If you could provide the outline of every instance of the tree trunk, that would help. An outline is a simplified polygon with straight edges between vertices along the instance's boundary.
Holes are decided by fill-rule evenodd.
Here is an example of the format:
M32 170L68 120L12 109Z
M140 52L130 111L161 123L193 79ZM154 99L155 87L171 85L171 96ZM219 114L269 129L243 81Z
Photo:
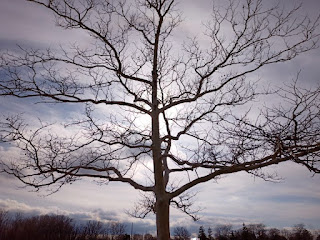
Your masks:
M163 167L161 153L161 145L159 135L159 125L158 116L156 115L153 119L153 159L154 169L155 187L154 191L156 199L155 208L156 212L157 240L166 240L170 239L169 218L169 200L168 195L166 191L166 185L164 180L163 171Z
M153 156L154 176L155 184L154 191L156 199L155 208L156 212L157 240L170 240L169 215L169 200L168 195L166 191L166 185L164 180L163 171L163 161L161 153L161 143L159 131L159 115L156 104L152 116L152 139L153 143L152 146Z
M157 239L160 240L169 240L170 238L169 216L169 201L166 197L162 198L157 196L156 203L156 219L157 235Z
M168 195L166 191L166 185L163 174L164 174L164 168L161 147L160 133L159 114L160 114L158 106L158 53L158 49L160 37L160 31L163 21L163 17L160 16L159 23L155 37L154 50L153 60L152 77L152 115L151 113L152 121L152 146L154 173L154 178L155 182L154 191L156 198L155 208L156 212L157 240L170 240L169 215L169 200Z

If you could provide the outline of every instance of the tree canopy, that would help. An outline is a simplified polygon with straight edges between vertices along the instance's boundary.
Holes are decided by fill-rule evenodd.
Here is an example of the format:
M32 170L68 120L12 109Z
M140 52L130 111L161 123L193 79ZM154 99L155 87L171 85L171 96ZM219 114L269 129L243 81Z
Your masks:
M13 162L2 161L2 170L13 175L25 184L37 188L52 186L56 191L63 185L85 177L105 182L123 182L144 193L144 197L131 214L143 218L152 211L156 214L158 239L169 239L169 205L176 207L196 219L190 190L197 185L218 178L223 175L244 171L266 179L273 178L260 170L265 167L287 161L302 164L314 173L319 173L320 136L319 103L320 86L312 89L302 88L297 81L276 91L271 89L263 90L253 73L268 65L285 62L317 47L319 18L313 19L299 15L300 5L294 5L286 9L279 6L264 6L262 0L231 0L213 9L210 20L204 24L205 32L202 37L186 37L182 43L173 40L183 19L177 0L135 0L129 1L75 0L27 0L45 8L55 16L57 25L65 29L79 29L92 38L88 46L77 45L63 46L58 49L31 49L21 46L19 51L2 51L0 66L0 96L12 96L23 99L32 97L43 103L70 103L84 106L84 116L71 122L64 127L77 129L76 134L63 136L58 132L52 132L50 123L40 122L39 128L29 127L20 115L10 115L1 121L1 142L12 143L25 154ZM277 97L282 104L253 108L252 103L261 97L271 95L273 100Z

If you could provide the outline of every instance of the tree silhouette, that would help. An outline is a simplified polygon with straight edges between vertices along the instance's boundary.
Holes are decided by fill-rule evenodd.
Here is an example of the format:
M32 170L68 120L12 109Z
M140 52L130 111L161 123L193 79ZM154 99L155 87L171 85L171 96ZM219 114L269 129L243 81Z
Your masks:
M254 233L244 224L243 225L243 226L241 234L242 239L253 240L257 239L256 238Z
M298 225L294 226L293 232L289 238L289 240L312 240L313 238L312 234L306 229L305 228L304 224L296 224Z
M155 240L156 238L151 235L152 234L147 233L145 234L143 239L148 240Z
M105 235L106 231L106 230L104 227L102 222L98 221L88 221L84 227L83 227L82 231L83 239L88 240L96 240L100 238L101 236Z
M212 230L209 226L208 231L208 238L209 240L213 240L214 238L213 237Z
M207 240L207 236L206 236L204 227L202 226L199 227L198 238L201 240Z
M220 224L215 227L215 235L217 239L222 239L220 240L227 238L231 235L232 231L232 225L229 224L223 225L224 224Z
M272 240L285 240L288 238L284 238L286 237L280 235L280 231L279 229L271 228L270 230L269 228L268 235L269 239Z
M114 240L120 240L125 238L126 232L126 227L123 223L117 222L110 222L109 224L108 222L107 229L108 233L111 235L111 239Z
M1 239L4 240L14 239L15 240L77 240L77 234L71 218L61 215L44 215L42 216L35 216L27 218L22 218L21 216L17 216L15 219L10 221L5 228L6 232Z
M176 227L174 230L174 239L177 240L190 240L191 235L189 231L184 227Z
M38 216L24 217L22 213L18 212L15 218L7 217L13 213L0 209L0 217L2 216L5 221L0 230L2 231L1 240L24 240L28 239L37 240L94 240L98 239L105 240L123 240L130 239L130 235L125 234L125 224L120 222L109 222L105 223L89 220L80 225L74 224L75 220L63 215L42 215ZM215 240L246 240L250 239L265 240L291 240L318 239L317 235L319 231L315 231L313 236L305 227L304 224L297 224L290 230L284 229L280 230L275 228L265 229L264 224L243 224L243 228L236 230L232 230L232 226L219 224L215 228ZM190 239L191 233L184 227L176 227L174 230L174 239ZM157 239L147 232L144 236L140 234L133 234L132 239L138 240L147 239L151 240ZM201 239L210 239L210 228L208 228L208 237L205 233L204 227L200 225L198 237Z
M8 212L3 210L4 209L0 209L0 239L4 239L5 235L6 237L6 232L8 227L7 227L9 219L8 214Z
M145 197L131 214L142 218L151 212L155 212L158 239L169 240L169 206L175 207L195 218L196 211L192 208L192 188L197 185L218 178L223 175L244 171L266 179L273 178L259 170L265 167L287 161L291 161L305 166L312 172L319 173L318 163L320 146L319 131L319 87L312 90L299 88L296 82L274 93L284 104L277 107L266 107L257 115L250 112L250 103L257 100L261 93L255 82L253 73L267 65L289 61L299 55L316 47L319 35L317 31L318 19L301 18L298 5L286 10L278 6L264 7L261 0L229 1L219 8L213 8L212 18L205 26L205 34L200 38L194 37L175 42L183 18L176 0L147 0L117 1L91 0L27 0L47 9L55 15L57 25L65 29L78 29L88 34L92 41L85 46L75 44L69 47L64 46L59 49L31 49L20 47L20 51L2 51L0 67L0 95L21 98L36 98L39 103L69 103L85 107L83 118L72 121L64 127L78 131L73 136L60 136L60 132L54 132L50 125L41 121L39 127L28 126L21 116L9 116L1 122L1 141L12 143L24 153L21 158L11 162L3 161L1 167L27 185L37 188L52 186L52 191L58 190L61 186L85 177L99 180L103 182L123 182L144 193ZM142 173L146 174L142 181L138 175Z

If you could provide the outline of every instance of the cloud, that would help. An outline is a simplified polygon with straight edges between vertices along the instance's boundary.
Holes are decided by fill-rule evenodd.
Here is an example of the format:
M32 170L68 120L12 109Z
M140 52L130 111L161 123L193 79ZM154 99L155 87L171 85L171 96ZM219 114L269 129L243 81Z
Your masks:
M206 216L220 216L228 218L244 219L251 222L261 222L266 224L271 227L286 227L303 220L307 224L320 224L320 219L317 214L320 209L319 203L320 199L319 193L315 191L319 176L310 179L310 174L304 168L292 163L285 163L278 167L278 174L285 179L279 183L266 182L260 179L254 178L245 173L240 173L228 176L218 181L218 183L207 183L201 186L198 204L206 208L204 209L209 212Z
M119 221L120 217L116 211L107 211L100 209L94 209L91 211L73 211L62 209L56 206L50 206L38 207L26 204L26 203L15 200L9 199L0 199L0 209L3 209L9 212L21 213L25 216L30 216L50 214L63 215L70 217L76 221L80 221L95 220L104 222L113 221Z
M69 215L66 211L62 211L56 207L51 206L43 207L36 207L26 204L26 203L11 199L0 199L0 209L7 211L12 215L16 214L20 214L24 217L28 217L41 215L50 214L63 214L67 216Z
M1 12L0 17L0 21L6 24L1 24L0 28L0 32L6 32L5 37L1 39L13 41L22 44L29 43L38 48L44 46L54 45L58 43L67 44L73 42L75 38L83 42L88 40L88 36L77 30L69 31L55 27L55 19L52 13L51 13L43 7L37 5L26 1L14 0L1 0L0 5Z

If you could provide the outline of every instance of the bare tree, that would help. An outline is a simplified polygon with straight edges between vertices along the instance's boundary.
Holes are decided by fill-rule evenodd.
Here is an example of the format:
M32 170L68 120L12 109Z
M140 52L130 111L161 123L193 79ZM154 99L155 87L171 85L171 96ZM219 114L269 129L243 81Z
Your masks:
M119 240L124 239L124 237L126 233L126 227L123 223L117 222L111 222L107 224L107 230L108 234L110 234L112 240Z
M82 234L84 239L89 240L96 240L100 238L101 238L101 236L105 235L106 231L106 229L104 229L103 223L99 221L88 221L84 227L83 230Z
M7 233L0 239L13 239L20 240L24 239L43 240L43 239L50 240L71 240L76 239L76 233L72 220L68 217L61 215L46 215L29 217L23 218L18 214L15 219L10 221L4 229Z
M8 230L8 220L9 222L8 212L3 209L0 209L0 239L4 239L6 237L6 233Z
M230 236L232 232L232 228L233 228L231 224L220 224L218 225L214 228L215 232L215 236L218 240L219 239L223 237L227 238L228 237Z
M175 227L174 230L174 239L177 240L190 240L191 236L190 232L184 227Z
M149 233L146 233L143 238L143 239L148 240L154 240L158 238L156 238Z
M251 224L247 225L248 230L252 232L254 234L256 239L262 240L267 238L265 226L265 225L260 223L258 224Z
M143 240L143 235L139 234L134 234L132 238L134 240Z
M299 88L297 82L275 93L286 103L278 107L265 107L257 116L248 111L251 102L258 99L261 93L254 80L254 73L266 65L288 61L305 52L317 47L319 18L312 20L299 14L300 5L287 10L279 6L265 7L261 0L229 0L220 9L213 8L211 19L205 26L205 34L200 38L189 38L180 44L174 38L183 19L176 0L135 0L129 1L75 0L27 0L49 10L55 15L57 25L65 29L79 29L91 36L92 41L89 46L74 45L56 50L27 49L20 46L20 53L7 51L1 55L0 95L22 98L36 98L38 102L51 103L71 103L85 106L84 117L65 126L69 128L75 127L79 132L73 136L62 136L49 130L51 125L42 122L38 129L31 128L18 116L10 116L1 122L1 142L13 142L25 154L16 161L2 163L4 171L15 176L25 184L37 188L52 186L57 190L63 185L85 177L108 182L123 182L146 194L144 209L138 207L133 213L142 217L153 211L156 215L158 239L169 240L169 205L173 206L193 216L190 189L199 184L216 179L223 175L244 171L267 179L273 177L262 173L260 169L278 163L289 161L304 165L312 172L319 173L320 128L319 123L319 87L312 90ZM147 174L143 180L137 176L137 172ZM99 114L103 106L107 111Z
M293 240L297 239L302 240L310 240L314 239L311 233L305 228L304 224L299 224L295 225L292 233L290 237L289 236L289 240Z

